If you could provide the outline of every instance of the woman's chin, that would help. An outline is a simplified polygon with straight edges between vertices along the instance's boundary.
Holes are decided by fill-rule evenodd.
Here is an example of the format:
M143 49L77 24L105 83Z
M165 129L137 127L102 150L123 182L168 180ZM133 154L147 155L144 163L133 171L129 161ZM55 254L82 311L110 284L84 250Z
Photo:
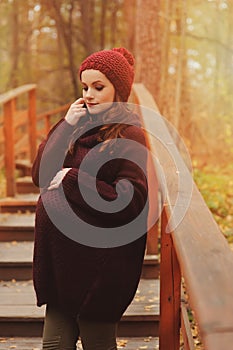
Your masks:
M112 105L112 103L103 103L105 104L100 104L91 106L87 106L89 114L91 114L91 115L103 113L109 109Z

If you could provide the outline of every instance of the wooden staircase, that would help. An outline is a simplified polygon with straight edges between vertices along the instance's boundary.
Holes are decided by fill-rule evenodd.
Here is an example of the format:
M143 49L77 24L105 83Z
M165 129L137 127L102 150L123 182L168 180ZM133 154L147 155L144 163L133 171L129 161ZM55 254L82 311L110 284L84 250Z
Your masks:
M119 347L128 350L144 349L177 350L195 350L195 346L187 312L187 296L190 301L205 350L214 350L231 349L233 341L233 305L232 301L233 289L233 280L229 271L233 271L233 254L196 186L188 169L163 119L154 113L158 110L154 99L141 83L133 85L132 102L137 105L147 134L148 146L154 156L148 168L149 197L157 196L157 189L150 174L156 173L160 179L165 178L165 198L161 197L159 204L162 210L159 218L160 248L160 263L157 258L158 234L155 226L151 230L147 244L147 252L144 262L142 276L137 293L132 303L123 316L119 326L119 337L124 337ZM32 84L17 88L0 96L3 114L0 118L0 152L0 168L5 167L7 197L0 201L0 350L15 348L26 350L38 349L41 345L41 337L44 313L44 309L35 307L35 297L31 280L32 266L33 229L35 206L38 194L30 179L30 162L35 157L37 139L46 134L51 126L50 117L67 109L68 104L36 116L36 86ZM26 92L29 96L29 103L26 111L17 111L17 98ZM15 168L21 177L15 181ZM186 294L180 294L184 282ZM157 340L159 323L159 346ZM77 349L82 349L78 343ZM154 207L151 211L153 217Z
M17 192L15 196L6 198L0 200L0 300L0 321L1 337L41 337L44 317L45 307L39 308L36 305L35 295L32 282L32 260L33 248L35 208L38 195L38 190L32 184L30 177L24 173L28 174L28 168L25 168L17 182ZM157 255L146 254L144 261L141 280L134 300L123 316L119 326L118 337L158 337L159 315L159 284L158 277L159 265Z

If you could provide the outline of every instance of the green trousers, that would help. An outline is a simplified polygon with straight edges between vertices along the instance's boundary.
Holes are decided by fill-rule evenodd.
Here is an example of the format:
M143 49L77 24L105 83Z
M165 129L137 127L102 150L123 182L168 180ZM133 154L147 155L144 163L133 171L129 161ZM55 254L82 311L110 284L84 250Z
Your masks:
M56 307L47 305L44 325L43 338L43 350L76 350L76 344L80 336L81 339L83 350L117 350L116 339L117 323L92 322L81 320L82 319L77 320L74 318L70 317L59 310Z

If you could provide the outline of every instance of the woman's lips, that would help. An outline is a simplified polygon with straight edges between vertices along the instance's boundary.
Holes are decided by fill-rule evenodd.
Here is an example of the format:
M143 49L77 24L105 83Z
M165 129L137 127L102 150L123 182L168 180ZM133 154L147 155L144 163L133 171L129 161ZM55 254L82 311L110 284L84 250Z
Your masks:
M86 105L91 108L92 107L96 106L98 104L96 103L88 103L87 101Z

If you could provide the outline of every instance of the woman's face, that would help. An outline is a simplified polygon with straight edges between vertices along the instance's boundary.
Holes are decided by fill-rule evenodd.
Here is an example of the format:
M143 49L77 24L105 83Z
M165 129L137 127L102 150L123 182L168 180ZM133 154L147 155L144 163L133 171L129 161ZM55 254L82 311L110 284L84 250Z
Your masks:
M89 69L82 72L81 76L81 80L83 88L83 97L85 101L88 110L90 114L96 114L100 113L104 111L110 107L114 101L115 95L115 89L111 82L108 80L104 74L97 70Z

